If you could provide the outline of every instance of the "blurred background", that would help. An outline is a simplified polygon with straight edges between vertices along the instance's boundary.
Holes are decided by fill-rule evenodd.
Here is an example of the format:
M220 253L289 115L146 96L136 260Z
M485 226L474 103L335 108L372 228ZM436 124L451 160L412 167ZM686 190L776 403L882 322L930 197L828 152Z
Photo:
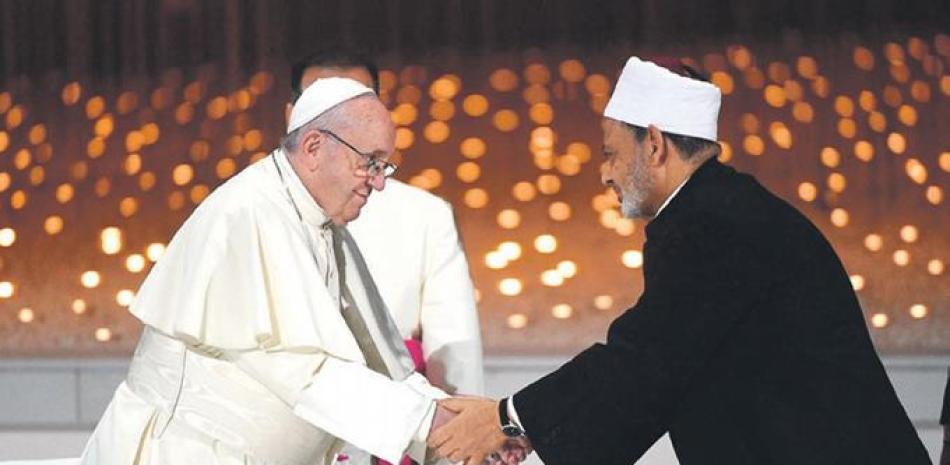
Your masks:
M624 60L631 55L680 57L707 74L724 94L719 130L725 163L755 175L763 184L807 215L831 241L852 278L873 338L904 404L933 454L940 445L938 414L950 356L950 282L946 274L950 236L947 196L950 173L950 3L930 0L758 1L488 1L438 0L371 1L1 0L0 5L0 391L0 459L77 454L124 372L142 326L126 312L139 284L183 220L217 185L273 149L283 132L291 62L319 48L359 49L375 56L381 67L381 94L397 126L398 178L439 195L453 205L477 290L490 392L500 396L543 374L605 335L607 324L631 305L642 291L643 222L621 219L615 197L599 184L600 116ZM676 463L666 443L646 457L644 463Z

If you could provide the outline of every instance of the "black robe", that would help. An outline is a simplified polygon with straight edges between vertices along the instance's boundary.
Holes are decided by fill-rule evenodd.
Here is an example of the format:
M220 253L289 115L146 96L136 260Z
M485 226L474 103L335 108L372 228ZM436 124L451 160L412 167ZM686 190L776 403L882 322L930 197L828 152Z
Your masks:
M705 162L646 230L644 253L644 291L637 303L611 324L605 344L595 344L558 369L514 395L515 408L531 442L546 465L578 464L631 465L661 436L668 431L681 465L804 464L916 465L931 462L890 383L873 346L860 307L843 266L827 240L804 216L749 177L713 160Z

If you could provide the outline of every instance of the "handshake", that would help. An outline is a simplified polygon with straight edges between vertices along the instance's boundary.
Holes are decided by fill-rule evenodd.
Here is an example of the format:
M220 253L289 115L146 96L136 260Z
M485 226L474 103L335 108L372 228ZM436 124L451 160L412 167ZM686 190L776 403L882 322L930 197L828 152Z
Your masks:
M437 408L427 440L428 447L436 451L438 455L454 463L464 462L464 465L519 465L531 452L531 446L526 436L522 434L511 436L505 434L502 429L499 401L476 397L456 397L438 401Z

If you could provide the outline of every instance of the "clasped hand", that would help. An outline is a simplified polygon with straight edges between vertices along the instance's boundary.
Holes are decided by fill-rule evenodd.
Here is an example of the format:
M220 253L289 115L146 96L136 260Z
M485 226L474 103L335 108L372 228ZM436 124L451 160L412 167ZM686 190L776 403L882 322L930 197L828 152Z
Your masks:
M531 451L530 444L526 437L512 438L505 436L501 430L498 412L498 401L484 398L469 397L438 400L438 407L427 442L429 447L434 450L441 456L455 463L462 462L466 465L516 465L523 461Z

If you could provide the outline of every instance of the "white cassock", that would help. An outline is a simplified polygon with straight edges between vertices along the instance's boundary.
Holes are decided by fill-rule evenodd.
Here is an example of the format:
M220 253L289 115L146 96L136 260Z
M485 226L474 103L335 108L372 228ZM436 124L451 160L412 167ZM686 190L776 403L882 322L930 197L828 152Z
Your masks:
M425 441L437 399L446 396L417 373L398 383L367 368L358 344L340 313L340 290L327 254L333 254L324 226L328 220L279 151L276 156L261 159L215 190L186 221L142 286L130 311L146 325L126 380L119 387L83 453L83 464L234 464L309 465L331 463L344 441L395 464L406 453L419 462L424 461ZM276 169L275 158L287 182L286 190ZM302 223L288 197L288 190L302 217Z
M473 287L466 259L460 243L451 206L443 200L425 191L394 180L387 180L385 189L372 195L357 219L346 226L357 242L386 305L392 313L403 338L421 340L426 366L426 376L432 384L450 393L482 395L484 391L482 348Z

